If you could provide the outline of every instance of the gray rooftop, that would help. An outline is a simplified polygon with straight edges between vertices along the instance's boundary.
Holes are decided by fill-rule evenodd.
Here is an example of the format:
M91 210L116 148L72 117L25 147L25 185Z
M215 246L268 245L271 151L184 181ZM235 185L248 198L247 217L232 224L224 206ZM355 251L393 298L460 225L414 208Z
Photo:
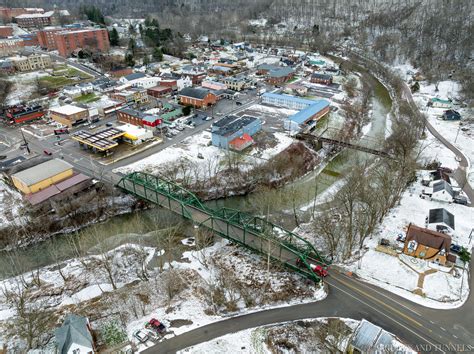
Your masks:
M429 219L428 223L444 223L452 229L455 230L454 215L447 211L446 209L442 208L438 208L436 209L430 209L429 212Z
M196 88L189 87L182 89L179 93L179 95L193 98L200 99L204 99L210 91L206 89L200 88Z
M218 129L213 129L213 133L222 136L227 136L232 134L246 126L259 119L251 116L244 116L240 117L234 116L230 116L223 119L230 118L224 122L222 122L222 126L218 127Z
M52 159L17 173L13 174L12 177L15 177L20 180L24 183L29 186L49 178L72 168L73 166L67 162L63 160L57 159Z
M378 337L382 330L381 328L363 319L356 330L355 334L351 342L352 346L358 349L363 352L370 352L374 345Z
M133 73L131 74L130 74L124 77L127 81L129 81L142 78L146 77L146 75L142 73Z
M454 192L451 185L445 181L443 180L441 180L433 184L433 193L434 193L445 190L446 191L453 197L454 197Z
M89 348L93 348L93 340L92 336L87 327L87 320L85 317L79 316L72 314L68 314L62 326L55 331L55 338L59 353L67 353L72 344L77 344Z

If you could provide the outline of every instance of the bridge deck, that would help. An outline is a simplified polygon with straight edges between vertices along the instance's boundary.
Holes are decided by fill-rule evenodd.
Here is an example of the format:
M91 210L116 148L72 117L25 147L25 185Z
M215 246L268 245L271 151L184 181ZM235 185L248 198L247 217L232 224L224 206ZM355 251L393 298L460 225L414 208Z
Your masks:
M308 278L319 281L319 277L311 270L310 263L318 263L326 266L329 262L321 256L315 248L307 241L295 234L263 219L240 211L226 208L215 210L206 207L195 195L174 183L158 177L139 172L135 172L122 178L117 185L121 189L138 197L166 208L192 221L197 225L206 227L220 236L242 245L255 252L263 254ZM301 266L297 266L297 261Z

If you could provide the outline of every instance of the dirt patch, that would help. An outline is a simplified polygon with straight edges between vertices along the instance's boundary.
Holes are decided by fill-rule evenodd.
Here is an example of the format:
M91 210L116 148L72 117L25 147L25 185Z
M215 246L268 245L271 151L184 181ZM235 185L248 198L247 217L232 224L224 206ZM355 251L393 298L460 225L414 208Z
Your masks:
M183 326L192 325L193 323L194 322L190 320L180 319L170 320L170 327L174 328L178 328Z

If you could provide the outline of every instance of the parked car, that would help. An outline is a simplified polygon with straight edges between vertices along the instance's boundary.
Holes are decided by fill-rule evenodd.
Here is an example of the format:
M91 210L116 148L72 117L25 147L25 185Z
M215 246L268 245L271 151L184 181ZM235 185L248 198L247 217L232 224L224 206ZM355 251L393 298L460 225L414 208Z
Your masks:
M384 238L383 237L380 241L380 245L385 246L389 246L390 244L389 240Z
M135 332L134 332L133 336L137 339L138 339L139 342L144 343L149 339L149 337L148 333L143 330L139 330Z
M209 121L213 119L213 117L212 116L208 116L204 119L207 121Z
M165 132L165 136L170 139L173 138L173 134L172 136L168 131L166 134Z
M45 150L42 152L46 155L51 156L52 154L53 153L47 150Z
M154 318L152 318L145 324L145 328L154 330L154 331L158 333L162 333L166 330L166 326L158 320Z
M107 123L106 124L107 127L112 127L113 125L113 123L109 122Z
M453 202L457 204L466 205L468 204L468 201L466 197L462 196L458 196L454 198Z
M175 129L177 129L179 131L183 131L184 129L184 127L182 126L176 126Z
M456 253L456 254L460 252L461 250L461 246L460 246L456 244L451 244L450 248L451 252Z
M238 101L236 101L236 105L238 106L242 105L242 102Z
M7 158L7 156L5 155L0 155L0 160L3 160Z

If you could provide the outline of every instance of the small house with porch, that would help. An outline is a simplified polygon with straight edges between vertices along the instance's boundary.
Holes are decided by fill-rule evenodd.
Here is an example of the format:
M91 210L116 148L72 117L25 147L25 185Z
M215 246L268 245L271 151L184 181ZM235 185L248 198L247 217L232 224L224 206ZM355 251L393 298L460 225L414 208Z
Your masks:
M407 231L403 252L406 255L431 261L444 265L447 263L451 244L451 236L429 229L419 227L413 224L410 224Z

